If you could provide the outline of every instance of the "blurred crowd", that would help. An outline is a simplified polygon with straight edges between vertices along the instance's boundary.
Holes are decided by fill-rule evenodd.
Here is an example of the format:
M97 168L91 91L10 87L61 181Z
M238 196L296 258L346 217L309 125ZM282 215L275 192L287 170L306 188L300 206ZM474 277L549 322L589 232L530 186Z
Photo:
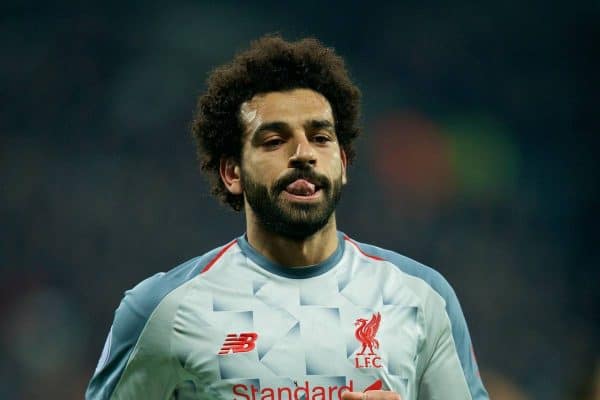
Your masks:
M592 50L598 31L598 5L591 2L556 3L511 1L485 5L462 1L447 5L379 2L368 7L337 2L322 4L263 2L188 2L94 5L36 2L3 6L0 39L2 43L0 129L0 314L0 399L80 399L97 362L116 307L124 291L156 271L164 271L222 244L244 231L243 218L215 202L198 170L188 124L207 73L264 32L281 32L287 39L315 36L341 53L363 94L363 133L338 212L339 227L354 238L394 250L438 269L455 288L466 316L484 381L494 399L600 400L600 348L598 248L593 233L598 214L599 179L596 137L600 123L595 109L598 57Z

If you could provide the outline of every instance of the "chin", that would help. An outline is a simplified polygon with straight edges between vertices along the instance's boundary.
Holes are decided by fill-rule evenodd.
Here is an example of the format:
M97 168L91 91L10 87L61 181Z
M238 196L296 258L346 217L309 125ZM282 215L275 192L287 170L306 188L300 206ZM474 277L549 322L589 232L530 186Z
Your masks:
M295 210L284 210L280 209L280 217L275 220L268 221L264 221L264 225L272 232L285 237L298 240L307 238L317 233L327 225L331 219L331 215L325 217L321 215L314 215L315 211L314 207L299 207L293 207Z
M304 240L314 235L320 231L324 227L319 227L302 225L294 225L282 227L278 227L277 231L274 231L274 233L289 239L300 241Z

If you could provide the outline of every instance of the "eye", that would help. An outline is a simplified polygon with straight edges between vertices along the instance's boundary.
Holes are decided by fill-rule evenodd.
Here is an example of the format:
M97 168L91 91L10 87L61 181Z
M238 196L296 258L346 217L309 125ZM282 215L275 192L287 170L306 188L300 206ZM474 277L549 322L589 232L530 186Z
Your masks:
M328 136L326 135L316 135L313 139L316 143L323 144L324 144L333 140Z
M263 142L263 146L269 148L274 148L284 143L283 139L276 137L272 138L271 138Z

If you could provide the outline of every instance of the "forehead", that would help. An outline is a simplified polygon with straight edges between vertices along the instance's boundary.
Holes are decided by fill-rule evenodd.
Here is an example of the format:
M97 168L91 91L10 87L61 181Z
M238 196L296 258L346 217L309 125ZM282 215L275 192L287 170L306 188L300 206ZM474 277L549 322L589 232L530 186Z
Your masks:
M288 123L289 125L300 124L304 121L309 120L327 120L333 122L333 116L331 106L325 97L319 93L309 89L295 89L287 91L270 92L262 94L258 94L248 101L243 103L241 107L241 115L242 119L247 125L250 131L261 123L275 122L275 121Z

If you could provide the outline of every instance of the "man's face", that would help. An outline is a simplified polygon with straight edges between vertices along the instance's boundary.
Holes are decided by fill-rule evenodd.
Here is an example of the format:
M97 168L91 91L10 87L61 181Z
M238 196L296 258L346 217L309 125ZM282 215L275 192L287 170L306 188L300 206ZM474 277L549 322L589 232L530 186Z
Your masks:
M342 185L346 182L346 158L339 146L334 128L335 124L330 104L321 94L308 89L296 89L283 92L274 92L258 95L242 105L240 115L246 129L243 143L241 169L241 187L247 204L256 217L257 221L269 231L290 238L303 239L322 229L330 219L340 198Z

